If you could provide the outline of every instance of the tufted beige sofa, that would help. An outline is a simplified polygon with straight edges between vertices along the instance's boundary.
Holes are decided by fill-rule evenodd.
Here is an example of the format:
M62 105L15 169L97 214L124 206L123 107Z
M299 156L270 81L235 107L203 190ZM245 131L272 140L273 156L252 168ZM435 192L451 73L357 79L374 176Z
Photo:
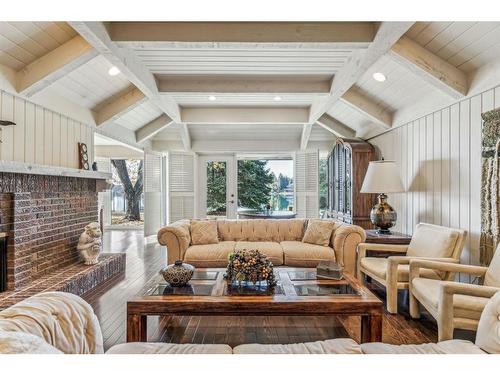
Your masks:
M301 242L308 224L308 219L292 219L266 220L251 219L247 220L217 220L219 243L208 245L191 245L190 220L181 220L163 228L158 233L158 242L167 247L167 255L169 264L181 259L197 267L227 267L227 255L235 250L246 249L258 249L270 258L275 266L308 267L316 267L320 260L335 260L343 266L345 271L354 274L356 263L356 249L358 244L364 241L366 237L363 229L358 226L337 222L330 241L330 246L322 246Z
M0 312L0 354L103 354L103 341L99 324L91 306L78 296L60 292L50 292L39 294ZM378 343L357 344L353 339L337 339L305 343L278 345L244 344L233 348L223 344L181 344L159 343L129 343L117 345L108 350L106 354L288 354L473 354L500 353L500 291L490 299L483 312L478 326L476 342L453 340L417 345L393 345Z

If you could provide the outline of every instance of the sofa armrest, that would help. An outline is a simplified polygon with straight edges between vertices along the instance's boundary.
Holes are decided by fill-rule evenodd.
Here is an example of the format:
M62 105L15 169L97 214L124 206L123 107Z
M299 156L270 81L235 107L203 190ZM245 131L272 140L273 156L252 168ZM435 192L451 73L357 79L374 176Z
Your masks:
M191 243L190 226L190 220L179 220L166 227L161 228L158 232L157 237L160 244L167 247L167 256L168 264L172 264L177 260L183 260L185 252Z
M343 267L345 271L354 275L356 270L356 250L358 245L366 240L366 235L364 229L359 226L355 225L341 223L339 227L336 228L333 234L332 243L334 249L337 262Z
M22 332L38 336L54 347L66 354L103 354L103 339L98 320L91 306L81 298L73 294L61 292L44 292L24 300L0 312L0 331L15 332Z

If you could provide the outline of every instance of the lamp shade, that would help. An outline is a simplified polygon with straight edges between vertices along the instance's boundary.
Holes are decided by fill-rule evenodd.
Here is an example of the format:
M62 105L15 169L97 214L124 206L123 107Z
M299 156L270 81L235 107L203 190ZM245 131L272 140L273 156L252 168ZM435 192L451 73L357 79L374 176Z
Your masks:
M389 193L404 192L405 190L402 183L396 163L393 161L387 161L384 160L380 161L374 161L370 162L361 188L361 193Z

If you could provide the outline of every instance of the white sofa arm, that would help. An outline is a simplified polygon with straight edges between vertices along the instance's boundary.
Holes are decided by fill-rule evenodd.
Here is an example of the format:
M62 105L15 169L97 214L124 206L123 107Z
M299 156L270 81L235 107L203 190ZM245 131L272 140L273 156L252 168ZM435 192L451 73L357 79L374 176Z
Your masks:
M91 306L81 298L73 294L61 292L44 292L29 298L0 312L0 331L15 332L23 332L38 336L54 347L67 354L103 354L103 339L99 323Z

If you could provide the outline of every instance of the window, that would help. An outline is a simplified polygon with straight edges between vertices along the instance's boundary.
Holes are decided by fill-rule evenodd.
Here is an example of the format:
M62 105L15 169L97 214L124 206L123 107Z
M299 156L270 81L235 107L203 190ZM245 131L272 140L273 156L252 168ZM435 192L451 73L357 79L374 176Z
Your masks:
M293 211L294 201L293 168L293 159L279 160L270 159L260 160L244 160L238 160L238 212L261 212L267 209L274 211Z
M322 211L327 210L328 202L328 185L327 162L327 158L325 157L319 159L319 198L320 218Z

